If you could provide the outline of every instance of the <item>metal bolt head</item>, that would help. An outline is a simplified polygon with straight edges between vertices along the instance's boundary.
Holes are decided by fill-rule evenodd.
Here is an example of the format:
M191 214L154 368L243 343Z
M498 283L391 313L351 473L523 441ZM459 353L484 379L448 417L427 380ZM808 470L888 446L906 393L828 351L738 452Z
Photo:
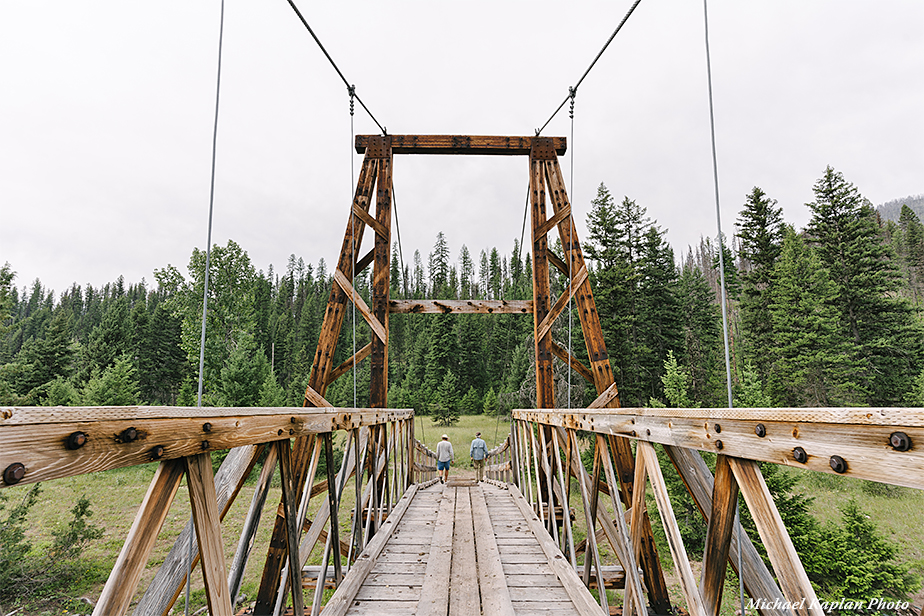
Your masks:
M120 434L120 438L121 442L125 443L132 442L137 439L137 431L134 427L129 427Z
M213 426L209 423L207 422L203 424L202 429L203 431L207 433L211 432Z
M755 433L758 437L762 438L766 436L766 427L762 424L758 424L755 428Z
M204 450L208 450L210 445L209 442L210 441L204 440L201 443L201 448L204 452Z
M164 448L159 445L151 448L151 453L152 459L156 460L161 458L164 453Z
M808 459L808 455L802 447L797 447L792 450L794 460L802 464L806 463Z
M832 469L837 473L842 474L846 472L848 468L847 462L840 456L835 455L830 458L829 462Z
M20 463L12 463L3 471L3 480L8 485L13 485L19 483L24 478L26 471L25 466Z
M714 426L714 430L716 433L720 433L722 430L721 425L717 423Z
M716 449L721 450L723 449L724 445L722 441L720 440L716 440L715 443Z
M895 432L890 435L890 446L897 451L908 451L911 447L912 443L910 438L905 432Z
M67 438L65 445L68 450L76 450L86 445L87 437L86 433L79 431L71 433Z

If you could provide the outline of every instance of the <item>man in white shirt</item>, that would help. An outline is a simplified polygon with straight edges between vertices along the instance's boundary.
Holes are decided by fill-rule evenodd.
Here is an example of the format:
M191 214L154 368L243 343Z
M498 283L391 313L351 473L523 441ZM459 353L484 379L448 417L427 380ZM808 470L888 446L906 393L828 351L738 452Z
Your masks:
M450 464L454 457L454 452L447 434L442 434L442 439L438 444L436 449L437 457L437 470L440 475L441 484L448 480Z

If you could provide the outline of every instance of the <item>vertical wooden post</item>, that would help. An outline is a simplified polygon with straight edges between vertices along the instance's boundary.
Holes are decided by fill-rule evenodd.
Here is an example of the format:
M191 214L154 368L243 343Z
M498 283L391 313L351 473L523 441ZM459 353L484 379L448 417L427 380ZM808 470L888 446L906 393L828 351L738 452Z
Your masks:
M378 161L378 176L376 184L376 219L384 233L376 232L374 247L374 264L372 294L372 313L383 326L387 335L389 328L390 268L391 245L390 240L391 218L392 160L390 137L380 136L371 139L366 155L375 157ZM387 408L388 378L388 347L387 340L382 340L373 335L372 344L369 406L376 408Z
M298 508L297 495L292 479L291 447L288 438L275 443L279 460L282 495L287 531L287 546L289 581L292 592L293 606L293 612L295 616L302 616L304 608L301 579L301 567L298 556L298 544L301 524L297 512Z
M735 508L739 490L726 455L719 454L716 461L716 470L712 504L712 512L709 519L701 580L701 590L707 616L718 616L720 608L732 532L735 521Z
M530 193L533 248L532 252L534 316L534 341L537 387L536 402L537 408L555 408L555 402L553 376L553 359L550 334L540 337L539 327L549 312L551 306L547 233L542 230L546 220L546 206L545 183L543 178L544 161L557 156L548 139L536 137L530 155Z
M187 477L193 519L198 542L209 612L216 616L232 616L233 612L227 584L219 515L210 454L206 453L186 457Z

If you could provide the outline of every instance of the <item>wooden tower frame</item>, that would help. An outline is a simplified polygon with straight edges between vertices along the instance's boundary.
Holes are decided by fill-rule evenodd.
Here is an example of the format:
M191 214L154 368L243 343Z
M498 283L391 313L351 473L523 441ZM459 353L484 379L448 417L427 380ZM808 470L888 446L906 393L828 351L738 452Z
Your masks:
M558 158L568 148L564 137L461 136L457 135L357 135L355 142L356 151L364 156L326 310L305 396L305 406L332 407L324 398L328 385L365 359L371 357L370 407L387 409L389 314L397 312L448 312L533 313L537 393L536 408L556 408L553 378L553 357L559 357L594 385L598 396L591 408L619 407L619 398L589 280ZM390 293L392 193L392 161L395 154L528 156L532 239L533 302L430 300L391 302ZM286 518L278 513L254 613L272 608L286 556ZM669 613L670 604L646 512L642 526L641 563L652 608L659 614ZM591 366L584 365L550 338L551 327L574 297ZM353 302L372 330L372 341L336 367L333 362L349 300ZM617 444L614 454L622 501L631 508L635 462L628 439L614 439ZM304 484L310 454L308 438L296 439L292 456L295 486ZM354 279L370 265L374 266L370 308L354 288ZM550 265L570 279L570 283L553 304L550 287ZM557 227L564 253L564 261L550 250L548 234ZM365 255L358 254L367 226L375 235L374 248ZM369 211L375 195L375 215ZM547 201L552 205L552 216L547 214Z

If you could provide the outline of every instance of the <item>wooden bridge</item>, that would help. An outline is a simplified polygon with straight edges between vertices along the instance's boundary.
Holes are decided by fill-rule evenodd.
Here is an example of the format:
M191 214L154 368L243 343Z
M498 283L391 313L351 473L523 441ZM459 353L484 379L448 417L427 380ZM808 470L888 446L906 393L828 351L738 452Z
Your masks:
M737 570L749 596L761 600L761 614L821 616L823 612L757 465L766 462L924 489L924 411L918 408L776 409L622 409L558 159L567 146L564 138L430 135L360 135L355 149L364 155L302 408L178 408L174 407L0 408L0 466L4 487L152 462L160 463L93 614L104 616L129 614L141 574L184 476L190 493L192 517L132 612L139 616L165 616L172 608L191 569L200 563L211 615L234 615L245 569L277 465L281 481L280 500L255 602L243 609L255 615L356 613L481 614L605 614L621 607L623 615L669 614L674 610L649 522L647 493L658 509L688 612L695 616L717 616L727 567ZM390 292L392 157L405 154L529 156L533 301L527 302L448 300L391 301ZM512 412L509 437L489 455L488 483L467 487L436 484L434 454L414 439L413 411L388 408L388 361L390 313L517 313L533 317L537 408ZM700 579L693 575L657 456L669 457L709 527ZM367 358L370 362L369 409L335 408L324 398L327 387ZM222 521L247 478L259 468L257 484L233 558L222 553ZM598 396L587 409L556 410L555 370L569 368L592 384ZM339 364L334 363L344 317L351 304L369 325L371 341ZM579 317L588 366L554 338L555 323L572 301ZM750 511L774 571L770 571L734 516L739 492ZM369 304L352 284L371 264L373 272ZM210 452L231 449L214 476ZM551 267L565 279L557 298L550 284ZM715 475L699 454L703 451L716 454ZM344 452L337 471L333 445L338 436ZM372 229L372 248L362 251L364 229ZM562 246L558 255L548 237L556 229Z

